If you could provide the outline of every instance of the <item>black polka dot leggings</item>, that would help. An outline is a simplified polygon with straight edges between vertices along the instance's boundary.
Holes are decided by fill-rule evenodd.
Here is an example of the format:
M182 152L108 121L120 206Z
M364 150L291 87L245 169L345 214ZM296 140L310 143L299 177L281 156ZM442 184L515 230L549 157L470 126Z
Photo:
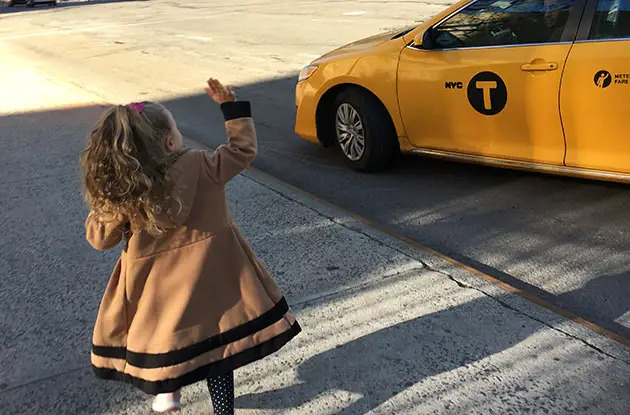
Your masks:
M234 376L233 372L232 372L207 379L208 388L210 393L215 415L234 415Z

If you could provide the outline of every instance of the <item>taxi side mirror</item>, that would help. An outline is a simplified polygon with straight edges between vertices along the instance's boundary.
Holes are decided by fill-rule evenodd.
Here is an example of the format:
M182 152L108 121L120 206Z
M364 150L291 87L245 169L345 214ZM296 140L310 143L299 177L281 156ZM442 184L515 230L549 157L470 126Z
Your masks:
M434 47L434 30L432 27L428 29L423 33L420 33L415 36L414 41L414 46L419 47L423 49L429 50Z

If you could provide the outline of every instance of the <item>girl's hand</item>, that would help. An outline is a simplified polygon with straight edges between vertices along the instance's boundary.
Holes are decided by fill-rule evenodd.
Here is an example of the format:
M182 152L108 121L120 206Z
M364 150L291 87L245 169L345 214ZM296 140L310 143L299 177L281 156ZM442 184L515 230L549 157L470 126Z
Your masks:
M220 105L226 102L233 102L237 99L235 93L231 87L222 85L219 81L211 77L207 82L208 86L205 90L210 97L216 102Z

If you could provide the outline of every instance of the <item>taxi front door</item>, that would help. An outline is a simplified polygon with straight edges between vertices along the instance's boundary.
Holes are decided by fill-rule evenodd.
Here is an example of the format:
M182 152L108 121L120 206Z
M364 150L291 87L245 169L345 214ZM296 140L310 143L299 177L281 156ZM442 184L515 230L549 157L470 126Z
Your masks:
M547 0L480 0L470 4L452 16L434 26L422 47L407 47L401 52L398 82L399 103L407 135L412 145L422 149L434 149L485 157L559 165L564 162L565 144L559 109L559 91L563 68L577 30L580 9L573 0L553 0L553 9Z

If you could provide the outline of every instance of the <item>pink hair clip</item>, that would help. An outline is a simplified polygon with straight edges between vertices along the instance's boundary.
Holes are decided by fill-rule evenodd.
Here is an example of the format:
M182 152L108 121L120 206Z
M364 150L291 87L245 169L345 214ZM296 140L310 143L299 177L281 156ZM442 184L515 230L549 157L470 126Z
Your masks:
M129 104L128 103L128 107L133 108L138 112L141 113L144 109L144 104L142 103L137 102L133 102Z

